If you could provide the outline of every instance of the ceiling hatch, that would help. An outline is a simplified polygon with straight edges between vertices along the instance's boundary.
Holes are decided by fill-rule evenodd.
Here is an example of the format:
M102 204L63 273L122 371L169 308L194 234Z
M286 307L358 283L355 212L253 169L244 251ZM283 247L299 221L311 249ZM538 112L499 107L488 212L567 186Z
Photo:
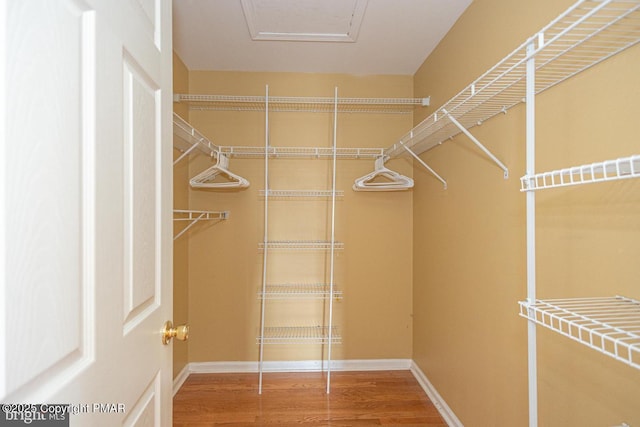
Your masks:
M355 42L357 38L368 0L241 0L243 11L252 40L318 41L329 42Z

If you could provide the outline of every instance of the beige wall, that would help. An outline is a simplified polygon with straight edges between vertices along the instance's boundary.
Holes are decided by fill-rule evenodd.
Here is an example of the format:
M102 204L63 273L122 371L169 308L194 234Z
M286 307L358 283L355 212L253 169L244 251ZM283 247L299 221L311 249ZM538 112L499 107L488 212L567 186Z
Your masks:
M465 426L527 426L527 354L526 321L518 316L517 301L526 298L525 243L525 197L519 190L519 177L524 174L524 109L522 105L472 130L510 169L511 177L505 181L500 170L462 136L421 156L448 180L448 191L418 166L414 173L414 312L413 357ZM638 283L640 243L640 183L636 180L543 191L537 194L538 294L540 298L623 295L640 299ZM640 69L640 49L636 47L537 97L537 171L543 171L634 154L638 152L637 114L640 109L640 92L636 70ZM596 426L640 423L640 372L615 361L559 335L539 328L539 413L541 426ZM510 0L475 0L415 76L415 96L432 95L432 105L437 108L574 2L569 0L514 2Z
M336 283L345 291L344 300L335 304L336 322L341 328L344 343L334 348L334 359L410 358L412 350L411 288L412 278L412 197L410 192L377 194L354 193L351 189L354 179L373 170L373 160L340 160L338 164L338 189L345 190L344 198L337 202L336 239L345 243L345 249L336 255ZM230 210L229 220L199 227L189 235L189 318L192 328L188 359L193 362L216 361L257 361L258 355L259 301L256 294L261 284L262 254L257 247L263 236L263 201L258 192L264 185L263 159L231 159L230 169L252 182L248 189L239 191L190 190L191 209ZM385 76L363 77L338 75L266 73L201 72L192 70L189 74L189 92L196 94L263 95L267 83L272 96L332 96L337 85L342 97L412 97L412 76ZM190 122L216 144L262 146L264 142L264 112L245 112L191 111ZM325 239L328 231L326 202L273 201L270 206L270 239ZM412 115L386 115L340 114L338 130L338 147L386 147L412 126ZM271 144L275 146L330 146L333 126L331 114L321 113L273 113L270 118ZM271 189L320 189L329 187L330 162L322 160L271 160ZM276 281L313 283L322 280L326 274L316 254L276 253L269 257L270 280ZM269 303L268 324L307 325L324 308L314 303ZM268 349L265 360L301 360L322 358L322 349L315 347L284 346ZM191 176L210 166L210 160L201 156L190 163ZM403 173L411 175L411 164L405 160L395 160L387 165Z
M173 320L175 324L184 324L189 322L188 309L188 278L189 252L188 243L189 236L187 232L174 242L174 307ZM174 209L189 209L188 190L188 161L184 159L174 167ZM188 71L181 59L174 53L173 57L174 77L173 85L175 93L188 93ZM173 368L174 378L188 364L188 344L174 340L173 345L174 356L173 361ZM182 104L174 103L174 111L187 121L189 110ZM174 227L174 236L184 227L184 222L178 222ZM178 150L174 150L174 159L181 154Z
M527 425L527 354L526 321L518 316L518 301L526 297L525 240L525 197L519 190L519 178L524 172L524 108L520 106L475 128L474 132L510 169L510 179L462 136L421 156L448 180L448 191L417 164L413 172L417 187L408 193L353 193L352 180L372 170L372 161L338 161L338 187L346 192L337 205L337 239L345 242L345 250L336 256L336 282L345 290L345 298L334 307L344 340L333 355L338 359L413 358L465 426ZM255 295L261 283L262 255L257 249L263 230L263 160L231 159L231 170L249 179L251 188L240 191L187 190L186 180L210 165L209 159L198 156L176 168L176 207L231 211L229 221L202 224L175 242L175 319L189 320L192 330L188 357L185 346L174 346L176 374L187 361L257 361L258 354L259 301ZM415 110L413 121L417 123L569 6L573 0L512 1L508 0L476 0L414 76L362 76L268 73L190 72L177 60L175 92L205 93L235 95L262 95L267 83L273 96L331 96L337 84L343 97L431 96L433 108ZM640 182L634 180L538 192L538 296L542 298L623 295L638 299ZM537 170L542 171L637 153L636 116L640 106L640 90L635 75L640 66L640 49L636 47L537 97ZM539 413L541 426L639 424L640 372L539 327ZM188 119L197 128L219 145L262 145L264 141L264 113L191 111ZM413 126L411 116L343 114L339 117L338 146L386 147ZM325 202L272 202L270 227L273 238L323 238L327 231ZM332 120L327 114L276 113L271 116L271 145L328 146L331 139ZM328 185L329 162L315 160L272 160L272 188L319 188ZM274 254L273 280L292 280L300 275L323 276L322 268L286 254ZM268 360L322 358L321 348L280 347L266 354ZM291 318L291 307L276 303L267 315L275 323ZM407 159L394 159L387 166L409 175L413 173ZM297 304L299 316L321 310L316 304ZM184 104L175 104L183 118L189 113Z

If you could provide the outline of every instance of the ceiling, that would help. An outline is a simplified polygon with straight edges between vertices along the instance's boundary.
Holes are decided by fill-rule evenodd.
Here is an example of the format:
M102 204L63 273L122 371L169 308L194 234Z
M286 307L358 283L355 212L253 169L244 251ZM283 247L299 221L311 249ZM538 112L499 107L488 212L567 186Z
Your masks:
M249 71L339 73L362 75L381 74L413 75L418 68L473 0L173 0L174 49L190 70Z

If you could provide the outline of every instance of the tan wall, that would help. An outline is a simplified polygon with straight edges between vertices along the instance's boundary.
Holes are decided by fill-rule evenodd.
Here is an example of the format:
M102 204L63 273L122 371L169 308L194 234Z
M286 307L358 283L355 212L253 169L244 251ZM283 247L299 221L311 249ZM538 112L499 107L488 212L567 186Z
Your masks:
M362 194L351 191L353 180L373 170L373 160L343 160L338 162L338 189L345 190L344 198L337 202L336 239L345 243L345 249L336 256L336 282L345 292L344 300L335 304L336 322L341 328L344 343L334 348L334 359L410 358L412 334L411 306L412 260L411 254L412 226L412 193ZM230 159L230 170L250 180L251 187L241 191L190 190L191 209L230 210L230 220L197 228L190 235L189 294L189 316L191 324L190 361L254 361L258 359L256 340L259 324L260 305L256 294L261 284L262 254L257 247L263 236L263 200L257 191L264 188L264 159ZM332 96L336 84L342 97L412 97L412 76L359 77L339 75L215 72L190 72L190 92L196 94L263 95L267 83L272 96ZM191 123L218 145L264 145L264 112L232 112L190 111ZM325 239L328 231L326 202L273 201L270 206L270 239ZM385 147L412 126L412 115L381 115L341 114L339 118L338 147ZM270 118L271 144L275 146L330 146L333 126L331 114L321 113L273 113ZM271 160L271 189L316 189L329 187L330 162L323 160ZM327 272L319 263L318 254L270 253L269 270L270 279L276 281L313 283L323 280ZM287 324L309 325L309 318L322 313L322 306L314 303L270 303L267 318L270 325ZM312 346L305 348L284 346L268 349L265 360L298 360L322 358L321 348ZM201 157L191 163L190 174L194 175L212 164L208 159ZM403 173L411 175L411 166L406 160L395 160L387 165Z
M527 354L526 321L518 316L518 301L526 298L525 243L525 197L519 190L519 177L524 174L524 107L520 106L475 128L473 132L510 168L511 177L505 181L500 170L462 136L421 156L448 180L448 191L418 166L414 173L414 312L413 357L465 426L527 426ZM538 297L543 298L623 295L640 299L638 283L640 243L640 183L636 180L542 191L537 196L538 268ZM640 109L640 93L637 72L640 67L640 49L636 47L537 97L537 171L542 171L630 155L638 152L637 114ZM640 423L640 372L559 335L539 328L539 417L541 426L596 426ZM567 0L516 2L509 0L475 0L415 76L415 96L432 95L432 105L437 108L574 2Z
M174 241L174 307L173 320L175 324L189 323L188 311L188 281L189 249L188 244L189 234L187 233ZM174 167L174 209L189 209L188 190L188 161L184 159ZM188 93L188 71L181 59L174 53L173 57L174 77L173 87L175 93ZM188 344L174 340L173 345L174 354L173 361L173 368L174 378L188 364ZM184 104L174 103L174 111L184 119L188 120L188 110ZM184 223L178 222L174 227L174 234L176 234L184 227ZM174 159L181 154L178 150L174 150Z

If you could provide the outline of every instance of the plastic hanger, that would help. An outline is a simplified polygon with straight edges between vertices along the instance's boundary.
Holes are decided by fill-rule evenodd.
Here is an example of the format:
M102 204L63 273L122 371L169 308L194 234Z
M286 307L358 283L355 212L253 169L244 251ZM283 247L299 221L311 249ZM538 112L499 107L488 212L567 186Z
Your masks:
M248 180L233 173L228 170L229 158L219 152L216 154L217 160L216 164L195 176L190 181L191 187L198 188L218 188L222 189L241 188L246 188L250 185ZM224 176L229 180L225 181L213 181L219 176Z
M410 189L414 186L414 181L410 178L384 167L384 157L378 157L375 162L375 169L373 172L366 175L355 180L353 187L353 191L398 191ZM384 178L384 181L377 181L375 180L380 177Z

